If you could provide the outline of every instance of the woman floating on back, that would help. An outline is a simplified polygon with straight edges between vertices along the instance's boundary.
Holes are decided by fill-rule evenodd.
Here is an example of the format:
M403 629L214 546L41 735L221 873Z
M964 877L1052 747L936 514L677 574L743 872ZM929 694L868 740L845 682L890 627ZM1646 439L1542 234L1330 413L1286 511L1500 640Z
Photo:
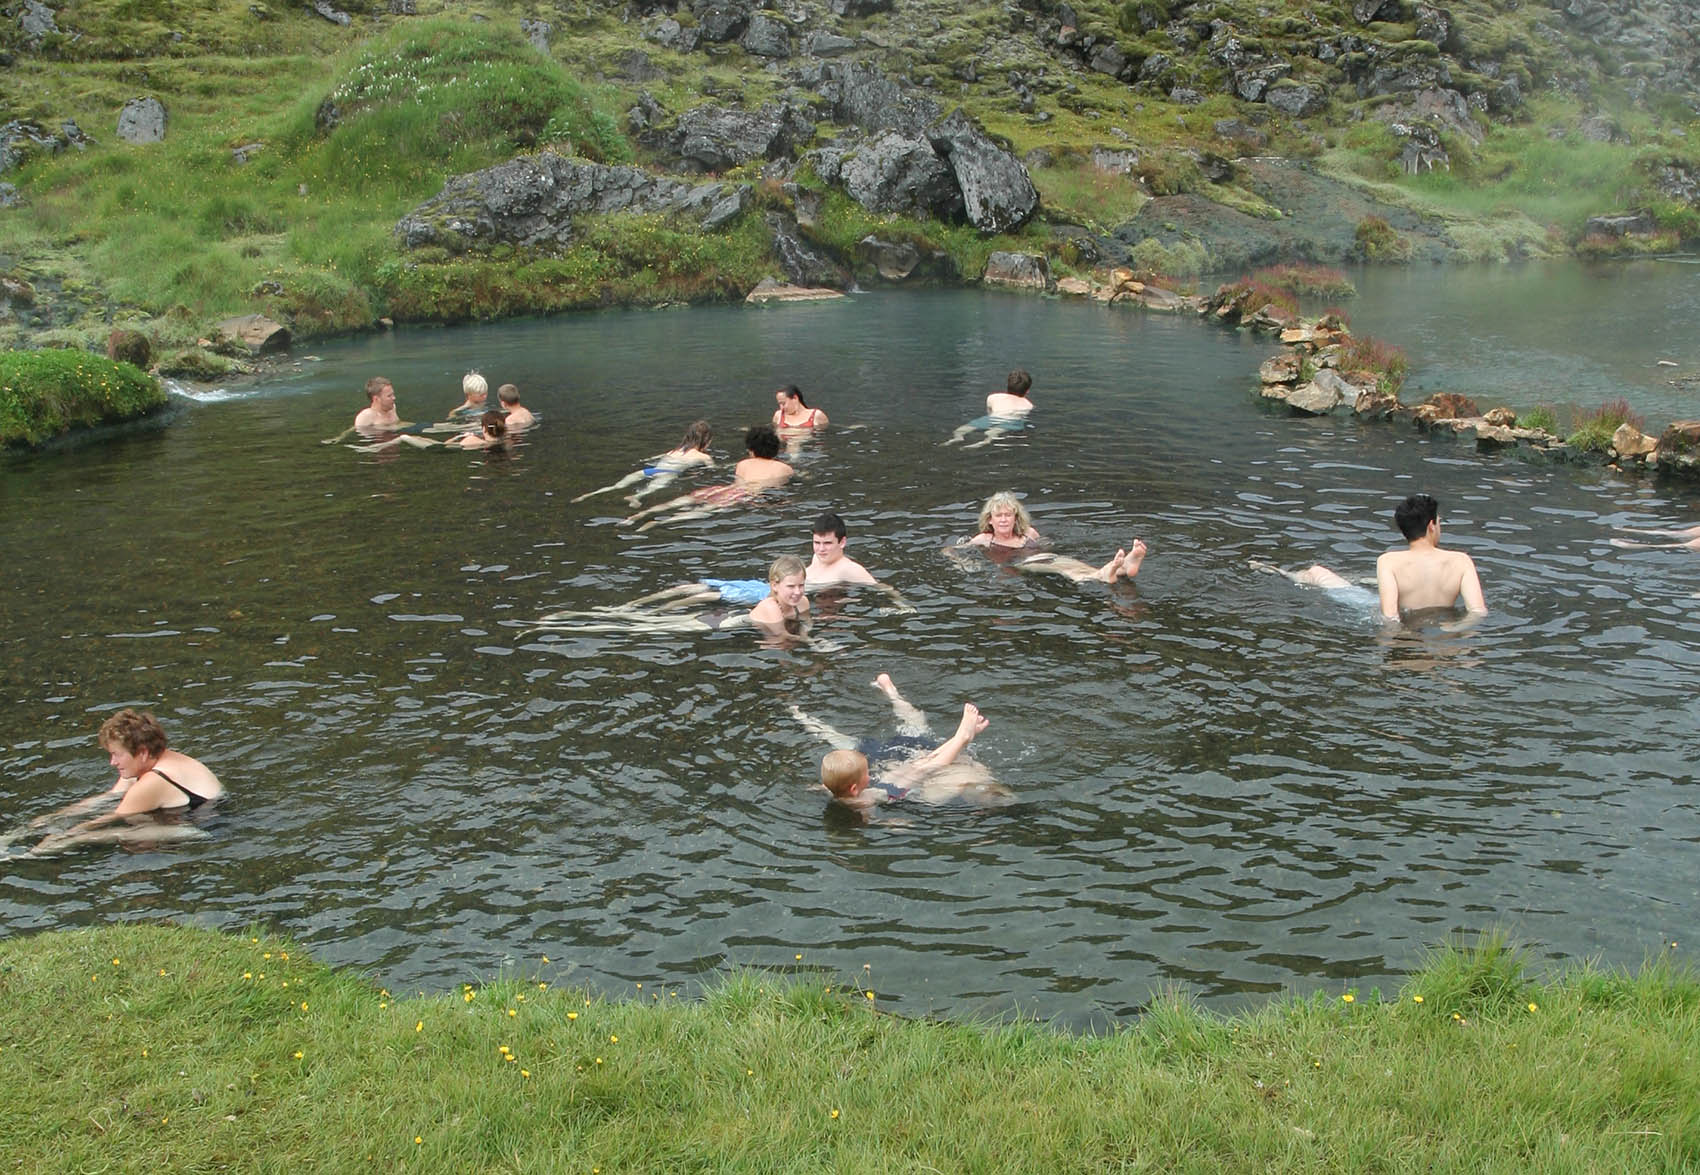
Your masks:
M683 472L696 467L713 467L714 460L707 450L712 438L712 430L708 421L699 419L688 426L679 445L669 451L652 457L646 465L612 484L580 495L571 500L575 503L603 493L627 488L647 479L648 484L626 498L629 505L638 506L644 497L669 485Z

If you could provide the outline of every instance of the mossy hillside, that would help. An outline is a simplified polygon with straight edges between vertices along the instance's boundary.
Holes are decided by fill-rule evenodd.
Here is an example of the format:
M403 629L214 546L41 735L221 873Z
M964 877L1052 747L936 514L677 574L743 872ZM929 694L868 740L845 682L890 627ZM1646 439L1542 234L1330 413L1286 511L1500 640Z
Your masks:
M0 445L39 444L72 428L132 419L164 407L168 399L158 380L128 363L119 363L78 350L46 349L30 352L0 351Z
M16 58L0 80L7 106L50 127L69 115L96 136L95 146L33 161L12 174L25 203L0 220L0 259L45 296L0 331L0 343L53 327L97 344L113 316L141 321L161 344L188 343L218 317L256 309L287 320L300 338L363 327L385 312L411 317L425 288L457 288L465 265L486 270L501 295L462 300L523 313L624 299L728 296L758 268L741 229L696 251L705 272L648 279L630 268L656 226L610 220L566 255L447 261L403 254L391 231L396 219L455 175L544 144L595 159L647 158L619 133L624 110L646 89L675 114L704 101L753 107L788 92L801 61L778 66L725 44L681 55L643 38L645 21L608 2L550 11L550 54L538 54L517 28L532 9L500 0L472 12L427 0L416 19L359 4L345 29L294 6L251 6L243 0L78 0L58 10L70 36L25 46L15 26L3 33ZM1047 234L1056 225L1109 234L1154 197L1191 192L1263 220L1285 214L1234 177L1206 181L1197 159L1258 152L1302 159L1443 225L1453 256L1493 260L1575 248L1588 213L1644 204L1676 238L1700 232L1700 212L1651 195L1651 179L1667 161L1693 162L1693 110L1632 93L1633 73L1603 69L1595 52L1544 8L1470 0L1450 6L1455 32L1443 55L1457 88L1485 100L1513 80L1530 96L1519 109L1475 114L1483 139L1449 135L1452 171L1408 177L1397 169L1398 140L1365 114L1386 99L1362 98L1311 51L1319 40L1350 33L1363 61L1433 63L1442 48L1417 38L1415 21L1358 26L1346 5L1081 1L1077 33L1112 40L1135 69L1160 55L1170 63L1157 81L1131 85L1094 70L1055 37L1055 10L1044 0L1022 7L906 0L889 12L834 25L859 41L853 58L930 89L946 109L960 104L1027 159L1046 203L1045 222L993 248L1041 243L1063 270L1093 262ZM1240 52L1289 62L1294 80L1321 84L1331 97L1323 114L1302 120L1225 95L1222 56L1229 43ZM106 131L124 99L155 92L172 111L166 143L131 148ZM953 226L925 225L919 234L949 250L964 281L987 249ZM1139 158L1131 177L1104 173L1089 162L1095 146L1132 150ZM1579 130L1585 114L1608 117L1626 141L1597 142ZM339 124L322 127L313 116L336 93L350 100ZM1197 106L1169 102L1169 86L1190 86L1204 96ZM1378 241L1375 257L1399 260L1397 242ZM1586 252L1655 246L1591 241ZM1146 254L1192 243L1146 241ZM827 225L823 234L846 238L851 225ZM232 150L262 144L240 165Z
M313 962L291 943L260 932L235 936L188 928L123 926L12 939L0 944L0 1068L12 1098L0 1142L24 1169L291 1167L323 1171L419 1164L438 1171L528 1167L618 1170L1084 1170L1119 1169L1667 1171L1700 1163L1700 983L1666 953L1635 975L1587 967L1539 981L1500 939L1439 951L1392 996L1344 984L1228 1017L1199 1011L1180 996L1155 996L1140 1018L1101 1036L1078 1036L1029 1021L974 1025L891 1017L870 971L847 977L810 971L730 974L698 994L647 981L617 998L548 984L541 954L503 978L433 995L397 993Z

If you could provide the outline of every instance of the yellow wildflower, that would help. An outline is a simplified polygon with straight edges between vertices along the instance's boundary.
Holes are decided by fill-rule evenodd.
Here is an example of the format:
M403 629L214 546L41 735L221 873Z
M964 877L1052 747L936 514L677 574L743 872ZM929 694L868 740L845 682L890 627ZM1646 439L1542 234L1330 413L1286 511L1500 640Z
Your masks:
M840 1114L839 1109L835 1108L830 1111L831 1118L835 1120L839 1118Z
M1418 993L1417 995L1413 995L1412 999L1414 1003L1420 1004L1424 1002L1424 997Z
M422 1020L416 1023L416 1032L421 1032L423 1028L423 1022Z
M1347 1003L1351 1003L1355 1001L1355 997L1352 993L1348 992L1341 997L1343 1002Z
M1538 1004L1534 1002L1530 1002L1528 1005L1528 1009L1530 1012L1534 1012L1538 1011Z
M296 1050L293 1054L294 1059L302 1059L304 1054L301 1050Z

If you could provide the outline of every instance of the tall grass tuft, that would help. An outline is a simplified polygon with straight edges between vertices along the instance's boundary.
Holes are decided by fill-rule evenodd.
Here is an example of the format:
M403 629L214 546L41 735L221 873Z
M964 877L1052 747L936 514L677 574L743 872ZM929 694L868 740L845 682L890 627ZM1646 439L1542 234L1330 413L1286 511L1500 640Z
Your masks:
M1341 368L1348 371L1370 371L1377 376L1378 390L1389 395L1396 395L1409 373L1409 360L1402 348L1370 336L1353 336L1343 345L1339 363Z
M1273 288L1287 291L1297 296L1317 296L1333 298L1353 297L1356 293L1355 286L1340 269L1312 263L1289 263L1253 271L1252 279Z
M1482 933L1473 941L1454 941L1428 951L1421 964L1419 978L1410 986L1423 996L1428 1010L1434 1013L1457 1013L1466 1017L1505 1016L1527 1003L1526 992L1530 984L1525 955L1503 930L1494 929Z
M1645 418L1634 412L1626 400L1620 397L1605 402L1592 414L1582 420L1566 440L1570 447L1587 452L1604 452L1610 449L1613 435L1620 426L1627 423L1637 430L1645 430Z

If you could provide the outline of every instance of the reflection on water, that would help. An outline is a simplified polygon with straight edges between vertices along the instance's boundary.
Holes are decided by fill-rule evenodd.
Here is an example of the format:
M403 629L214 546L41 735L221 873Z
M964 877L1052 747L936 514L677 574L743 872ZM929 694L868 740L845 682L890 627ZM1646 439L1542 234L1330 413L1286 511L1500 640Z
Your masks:
M1696 555L1611 548L1615 527L1700 520L1694 491L1597 472L1538 468L1393 428L1265 415L1247 393L1265 345L1193 321L944 291L760 311L624 312L455 332L412 331L344 345L240 401L194 405L172 429L4 465L1 802L17 815L47 809L110 783L92 734L111 708L152 705L182 748L209 761L232 789L204 845L5 862L0 922L9 932L119 918L182 918L235 929L260 919L393 985L440 986L515 965L597 983L694 980L741 961L862 974L906 1011L975 1014L1020 1008L1080 1024L1128 1014L1169 982L1211 998L1378 979L1453 930L1505 924L1552 955L1634 962L1685 921L1695 897ZM827 507L850 520L850 551L917 608L894 616L881 595L855 592L821 606L813 647L765 649L747 632L524 635L542 613L610 605L699 576L758 577L777 553L807 555L809 521ZM829 810L815 784L820 746L790 718L793 705L859 738L890 733L890 706L868 683L883 669L941 726L970 698L993 720L974 750L1018 799L1003 809L944 808L866 825ZM696 415L713 420L722 462L790 381L829 411L835 426L800 457L801 477L748 509L632 534L616 496L568 503L669 446ZM1396 498L1420 487L1441 497L1447 540L1476 557L1493 613L1474 631L1384 630L1324 594L1251 569L1253 558L1371 577ZM362 453L316 444L352 419L368 374L393 378L404 418L447 410L469 366L518 385L544 424L505 453ZM1138 536L1153 549L1134 588L1074 584L945 557L992 490L1017 488L1056 550L1097 563ZM940 445L1016 364L1035 372L1032 426L975 452Z

